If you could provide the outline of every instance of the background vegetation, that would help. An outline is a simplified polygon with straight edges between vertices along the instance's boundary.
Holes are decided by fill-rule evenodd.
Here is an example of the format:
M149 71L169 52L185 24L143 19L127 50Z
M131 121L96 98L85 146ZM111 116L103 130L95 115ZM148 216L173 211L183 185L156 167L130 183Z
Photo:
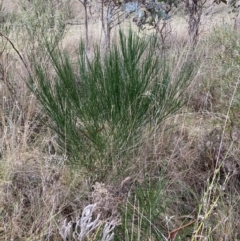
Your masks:
M75 240L107 241L114 240L240 240L240 210L239 203L240 193L239 140L240 134L239 111L239 68L240 58L237 3L221 1L162 1L150 6L144 3L133 13L127 10L136 5L125 5L121 2L62 1L18 0L20 1L2 1L0 15L0 170L0 240Z

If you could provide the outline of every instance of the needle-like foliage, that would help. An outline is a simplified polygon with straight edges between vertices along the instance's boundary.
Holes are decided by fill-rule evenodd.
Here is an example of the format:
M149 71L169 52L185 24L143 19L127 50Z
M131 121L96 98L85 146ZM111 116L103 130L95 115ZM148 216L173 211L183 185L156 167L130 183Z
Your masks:
M130 149L136 142L144 126L161 124L164 120L179 110L183 103L183 93L190 82L193 70L192 63L184 62L173 75L171 63L167 58L160 58L156 45L156 39L152 37L139 37L130 30L126 35L120 31L119 36L119 42L113 43L109 53L102 53L97 46L92 59L86 59L83 43L79 49L79 60L77 65L72 63L70 57L60 51L50 51L51 46L47 46L54 74L45 68L36 64L36 81L31 83L31 87L52 122L52 127L58 134L60 144L69 156L75 157L89 169L100 168L105 168L110 164L113 156Z

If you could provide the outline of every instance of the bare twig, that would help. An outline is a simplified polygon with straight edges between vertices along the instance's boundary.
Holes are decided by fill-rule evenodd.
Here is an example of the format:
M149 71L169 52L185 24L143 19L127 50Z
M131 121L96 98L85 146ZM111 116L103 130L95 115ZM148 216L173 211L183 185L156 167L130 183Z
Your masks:
M23 57L19 51L15 46L13 42L5 35L2 33L0 33L0 37L1 36L7 40L11 45L14 50L17 54L25 67L31 79L33 79L31 72L28 65L27 64Z

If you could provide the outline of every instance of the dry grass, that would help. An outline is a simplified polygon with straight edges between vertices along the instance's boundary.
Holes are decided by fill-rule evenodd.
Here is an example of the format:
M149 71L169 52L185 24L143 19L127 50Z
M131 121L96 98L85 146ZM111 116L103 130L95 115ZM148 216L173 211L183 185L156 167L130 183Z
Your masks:
M231 32L232 20L228 14L218 13L203 21L202 37L198 45L200 67L198 73L186 94L187 104L179 114L169 119L152 133L146 128L141 147L131 156L119 156L113 169L108 171L101 180L96 176L89 174L83 169L66 165L66 156L57 155L58 146L55 134L40 122L40 118L48 121L36 100L30 93L23 80L28 74L11 48L2 40L1 44L0 69L0 196L0 240L64 240L59 233L65 222L76 222L86 206L92 203L97 203L98 213L101 213L101 223L105 223L113 217L119 218L119 211L131 212L127 208L130 204L135 207L129 232L137 233L143 218L142 208L136 198L139 186L144 189L152 181L157 183L160 177L165 181L163 195L168 203L155 222L162 235L158 238L151 236L151 240L185 240L240 240L240 209L239 205L240 197L240 148L239 140L240 134L239 111L239 37ZM172 29L168 52L172 54L186 50L187 33L185 20L180 16L172 20ZM75 55L80 37L85 35L82 26L70 26L62 44L64 49ZM98 43L101 38L99 23L91 23L90 32L91 45ZM88 240L98 240L96 230ZM116 232L124 240L127 236L122 237L117 223ZM150 240L149 237L138 236L138 240ZM120 163L126 163L119 171Z

